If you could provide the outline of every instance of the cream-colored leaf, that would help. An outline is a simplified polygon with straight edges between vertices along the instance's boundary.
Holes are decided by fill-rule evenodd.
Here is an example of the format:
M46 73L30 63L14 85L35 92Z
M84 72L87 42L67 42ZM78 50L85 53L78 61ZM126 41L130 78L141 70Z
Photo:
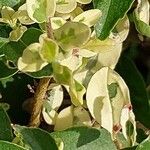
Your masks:
M77 107L75 107L74 110L74 124L77 125L82 125L91 126L92 124L90 116L88 111L83 108L84 107L79 106Z
M59 13L69 13L73 11L76 7L77 5L76 0L56 0L56 5L57 3L56 7L56 11Z
M86 91L84 86L82 84L75 80L72 80L72 82L70 86L69 87L69 94L71 98L71 102L76 106L80 106L83 105L83 97Z
M27 10L29 17L34 21L38 23L46 22L47 21L49 17L53 17L55 12L56 6L56 1L54 0L26 0Z
M26 7L26 4L23 4L23 5L19 7L17 14L18 17L17 18L19 19L20 23L26 25L30 25L34 23L33 19L32 21L31 19L28 15Z
M13 28L16 24L17 20L17 17L15 16L15 12L12 8L7 6L3 6L1 12L2 19L1 20L2 22L7 23Z
M57 116L56 121L54 129L56 131L64 130L68 128L73 126L73 110L72 106L68 106L70 107L65 108L59 112L61 113L58 114L58 118Z
M102 13L99 9L93 9L85 11L77 16L72 20L75 22L81 22L85 24L90 27L96 24L100 17L101 17Z
M92 77L88 85L87 90L86 96L87 104L89 110L92 116L97 122L101 124L101 126L108 130L111 134L112 132L113 126L113 122L112 109L108 93L107 86L108 71L108 67L104 67L95 73Z
M81 7L76 7L70 14L70 18L72 21L75 17L84 12Z
M149 25L150 15L150 5L148 0L138 0L138 5L136 10L136 14L137 14L139 19Z
M50 110L45 107L43 107L42 113L44 121L48 124L50 125L54 125L56 121L56 119L58 115L58 113L54 110Z
M18 41L22 36L27 29L28 28L24 26L20 26L10 32L9 37L10 41Z
M117 92L115 96L116 97L114 97L110 99L112 107L113 113L113 124L115 125L119 125L120 123L120 119L122 110L125 105L131 105L129 93L129 90L123 79L122 79L118 73L113 70L109 69L108 75L108 79L107 84L109 85L113 83L116 83L117 85Z
M66 22L63 18L59 17L52 17L51 20L53 30L57 29L64 25Z
M136 126L135 117L132 111L132 109L131 111L128 107L124 107L122 110L121 117L121 122L120 122L122 127L122 131L124 136L129 142L131 145L132 146L135 144L136 140L136 134L137 136L136 130ZM127 129L126 125L127 121L130 121L133 125L134 129L133 130L133 135L132 133L131 137L128 137L127 133Z
M114 69L120 57L122 50L122 43L118 43L114 40L109 38L103 41L100 40L96 38L92 38L89 42L82 47L84 49L86 49L93 52L98 53L98 61L95 67L96 68L100 68L106 66L110 67L110 68Z
M84 49L86 49L97 53L108 52L114 49L117 43L113 40L108 38L109 39L107 39L103 41L100 40L96 38L93 38L89 40L88 43L87 43L81 47Z
M72 13L64 13L66 14L62 13L55 12L55 17L60 17L65 20L68 20L70 18L71 14Z
M41 57L44 61L49 63L53 62L56 58L58 54L59 48L57 44L54 40L47 38L43 38L43 41L41 43L41 50L40 48L39 53Z
M110 46L109 49L106 49L106 52L102 52L98 54L98 62L96 67L100 66L102 67L107 66L111 68L112 69L114 69L116 65L117 64L121 54L122 50L122 43L118 44L117 44L113 46Z
M18 60L18 69L23 72L35 72L40 70L45 66L48 64L42 60L39 54L39 51L41 47L39 43L34 43L30 45L23 51L23 53L22 58L21 56Z
M116 26L116 33L111 32L110 36L109 37L115 41L117 42L115 43L121 43L126 40L127 36L128 36L130 27L130 23L129 20L127 16L124 17L124 18L120 20Z
M68 58L63 60L63 61L60 62L61 65L66 66L71 70L73 71L77 70L80 65L81 65L82 61L81 57L72 56L68 57Z
M88 4L92 2L92 0L75 0L79 3L84 4Z
M98 54L97 53L84 49L79 49L79 51L78 55L85 58L89 58L94 56Z
M73 48L77 48L81 46L86 43L89 39L90 37L91 31L89 27L82 23L70 22L68 22L65 24L60 28L54 31L54 35L56 40L58 41L58 43L63 50L65 51L69 51L73 49Z
M63 94L63 90L61 85L55 85L55 86L50 88L50 86L47 92L48 96L47 98L50 104L51 104L51 108L57 111L61 105L62 104L64 95Z

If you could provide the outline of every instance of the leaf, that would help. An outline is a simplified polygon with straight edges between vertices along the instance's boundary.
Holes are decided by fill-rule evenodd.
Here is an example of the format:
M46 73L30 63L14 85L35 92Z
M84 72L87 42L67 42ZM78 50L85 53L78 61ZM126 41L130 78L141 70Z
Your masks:
M84 49L90 50L94 52L98 53L98 58L97 62L95 66L95 68L99 69L105 66L109 66L112 69L114 69L117 63L119 58L122 51L122 43L119 43L114 40L113 40L109 38L103 41L100 40L96 38L92 38L94 39L89 40L89 42L84 45L83 48L86 48Z
M99 21L96 25L95 28L97 37L102 40L106 39L109 36L110 32L114 27L118 21L120 19L124 17L127 12L130 8L134 0L93 0L94 6L94 8L99 9L102 11L102 15Z
M26 150L26 149L16 144L5 141L0 141L0 149L3 150Z
M10 38L9 36L10 41L17 41L22 37L24 33L27 29L27 27L23 26L19 26L21 27L18 27L14 30L10 32Z
M22 58L21 56L18 60L18 69L23 72L35 72L40 70L48 64L44 61L42 59L40 56L39 52L41 48L41 45L38 43L34 43L30 45L23 51L23 53Z
M70 82L69 90L69 94L71 98L71 102L76 106L84 105L83 104L83 97L86 91L84 86L82 84L75 80L72 80L71 84Z
M74 126L82 126L80 125L90 126L88 127L92 126L92 123L89 112L81 106L77 106L79 107L75 107L73 111L74 116L73 123Z
M117 150L113 142L109 133L104 129L97 130L97 129L85 127L75 127L62 131L58 132L54 132L50 134L55 138L60 138L64 143L64 149L67 150L85 150L89 149L94 150L113 150Z
M127 132L127 136L129 136L129 137L133 135L134 129L134 127L130 120L129 119L126 123Z
M68 13L72 12L76 7L77 5L76 0L64 0L66 1L62 0L56 0L56 5L57 3L56 7L56 11L59 13L65 14Z
M47 124L55 124L56 119L57 115L58 115L56 111L58 110L61 105L63 101L63 90L61 86L62 85L52 85L52 83L47 92L47 98L44 102L43 106L43 110L42 111L43 117ZM50 87L53 86L55 87Z
M41 57L45 62L52 63L56 58L58 54L59 48L57 44L54 40L48 38L44 38L43 41L42 43L41 41L41 50L40 48L39 53Z
M9 118L7 114L4 109L0 106L0 140L12 141L13 137L12 128L11 127L11 123Z
M0 3L0 9L2 6L6 6L13 7L21 2L19 1L21 0L14 0L16 1L12 0L1 0Z
M140 121L142 124L149 128L150 126L150 121L149 117L150 115L150 111L149 102L146 90L146 86L144 81L143 78L140 73L137 69L135 65L131 59L124 55L123 54L116 68L117 72L122 76L128 86L130 91L131 101L133 106L133 110L135 114L136 118L136 120ZM132 77L131 75L132 73Z
M82 23L70 22L65 23L61 28L60 28L54 31L54 35L56 40L58 41L58 43L60 46L64 51L68 51L74 48L79 47L85 44L89 39L91 32L90 28L84 24Z
M92 77L88 85L87 89L86 98L87 102L87 106L92 116L99 124L106 129L111 133L112 133L113 125L113 120L112 116L113 116L112 112L112 108L110 102L107 87L108 69L106 66L95 73Z
M53 62L52 65L53 69L53 73L54 79L58 82L56 83L61 84L70 85L70 84L72 81L72 73L70 69L68 67L64 66L63 66L57 62Z
M52 17L51 20L53 30L55 30L59 28L65 24L66 22L67 21L60 17Z
M137 146L136 150L149 150L150 148L150 138L149 137L146 139L141 143Z
M47 150L51 149L53 150L57 150L57 147L54 140L50 135L49 133L43 130L36 128L30 128L24 127L17 125L13 127L17 135L22 138L26 145L30 146L30 148L34 150L34 149L37 150Z
M57 131L59 131L64 130L73 126L73 108L74 107L70 106L66 108L65 108L62 110L61 110L56 119L54 130Z
M7 68L9 67L5 65L7 64L3 64L5 63L1 60L0 61L0 71L1 69L0 74L0 79L5 79L10 77L14 75L18 72L18 69Z
M32 0L27 0L26 3L27 7L27 11L30 18L34 21L38 23L46 22L47 21L49 17L53 17L55 12L56 7L56 3L55 0L34 0L30 1Z
M2 103L4 102L0 103L0 107L1 107L6 111L8 111L10 109L10 105L7 103Z
M42 33L39 29L33 28L29 28L23 35L19 41L17 42L11 42L7 43L0 48L0 54L4 54L8 60L12 61L16 66L17 64L17 60L18 62L19 57L21 57L23 52L26 47L32 43L38 42L39 41L39 37ZM46 66L41 70L37 72L33 73L26 72L28 73L25 73L35 78L39 78L46 77L50 76L52 73L52 68L51 64L50 64Z
M83 4L87 4L91 3L92 0L76 0L77 2Z
M112 134L115 132L117 132L119 129L120 119L122 110L124 107L131 106L130 100L129 91L127 86L121 77L113 70L107 67L103 67L94 74L89 82L87 89L86 98L87 102L87 106L92 116L102 127L106 129ZM108 85L111 85L114 91L111 91L111 93ZM117 83L117 89L113 87L116 86ZM110 99L111 95L113 98ZM133 122L135 121L133 117Z
M3 8L2 6L1 14L2 18L0 18L1 19L0 22L7 23L11 26L10 27L14 28L16 26L17 20L17 19L14 9L10 8L12 7L5 6Z
M121 43L125 41L129 33L130 25L129 18L128 20L127 14L123 19L119 20L113 31L111 33L109 37L111 39L117 42L117 43Z
M20 57L21 57L23 52L26 47L32 43L38 42L39 38L39 36L43 33L39 30L34 28L31 28L27 30L23 35L21 39L17 42L11 42L7 43L0 48L1 53L4 54L5 54L5 55L7 59L8 60L9 60L15 63L16 65L19 58Z
M51 105L51 108L57 111L61 105L64 97L63 90L63 89L61 85L52 85L52 83L48 89L47 94L47 101L49 101Z
M73 19L73 22L80 22L85 24L90 27L96 24L99 19L101 16L102 15L100 10L98 9L93 9L85 11L77 16Z
M138 0L138 5L134 12L133 13L134 21L136 28L139 33L148 37L150 37L150 32L149 17L150 13L149 12L150 4L148 0Z
M108 86L109 95L110 99L115 97L117 93L117 89L118 85L117 83L112 83L109 85Z
M41 70L36 72L32 72L31 73L29 72L24 73L34 78L39 78L50 77L52 75L53 71L52 65L50 64L49 64L46 66Z
M26 5L27 4L22 4L24 5L20 6L17 12L17 17L21 24L28 25L29 25L34 23L33 19L32 21L27 12Z

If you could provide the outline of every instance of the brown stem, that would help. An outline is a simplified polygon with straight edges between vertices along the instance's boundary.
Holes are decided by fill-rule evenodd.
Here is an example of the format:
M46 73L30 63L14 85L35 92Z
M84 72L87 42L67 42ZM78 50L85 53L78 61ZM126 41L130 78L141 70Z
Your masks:
M40 125L41 121L41 113L43 105L44 100L47 90L50 80L50 78L44 78L40 79L40 80L36 90L34 97L33 107L30 120L29 125L30 126L34 127L38 127ZM51 20L50 17L46 25L47 30L47 34L48 38L54 39L53 32L51 25Z

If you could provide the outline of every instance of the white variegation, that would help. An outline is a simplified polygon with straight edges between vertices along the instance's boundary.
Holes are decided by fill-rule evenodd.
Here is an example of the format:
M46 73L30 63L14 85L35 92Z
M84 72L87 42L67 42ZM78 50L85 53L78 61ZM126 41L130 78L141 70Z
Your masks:
M42 60L39 54L39 51L41 47L42 46L38 43L34 43L30 45L23 51L23 53L22 58L21 56L18 60L18 69L23 72L35 72L40 70L45 66L48 64Z
M102 12L98 9L93 9L85 11L77 16L72 20L75 22L81 22L85 24L90 27L96 24L97 22L100 18L102 14Z
M76 8L77 4L76 0L56 0L56 11L59 13L70 13L71 12Z
M56 1L54 0L26 0L27 11L30 18L34 21L38 23L46 22L47 21L49 17L53 17L55 13L56 7Z
M56 131L64 130L70 127L72 127L73 123L73 108L74 107L70 106L66 108L63 109L63 111L62 109L58 115L57 119L56 117L56 122L54 128L55 132Z
M84 4L88 4L92 2L92 0L75 0L79 3Z

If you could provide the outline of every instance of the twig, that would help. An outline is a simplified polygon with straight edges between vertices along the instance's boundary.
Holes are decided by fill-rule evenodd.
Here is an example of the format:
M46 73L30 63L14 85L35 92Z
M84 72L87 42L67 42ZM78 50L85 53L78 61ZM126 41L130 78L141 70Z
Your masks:
M41 119L41 113L43 105L44 100L47 90L49 83L51 78L44 78L40 79L39 83L36 89L36 91L34 97L33 107L30 120L29 125L30 126L34 127L38 127L39 126L41 122L40 117ZM47 23L46 26L47 30L47 34L48 38L54 39L53 32L51 25L51 19L49 18Z

